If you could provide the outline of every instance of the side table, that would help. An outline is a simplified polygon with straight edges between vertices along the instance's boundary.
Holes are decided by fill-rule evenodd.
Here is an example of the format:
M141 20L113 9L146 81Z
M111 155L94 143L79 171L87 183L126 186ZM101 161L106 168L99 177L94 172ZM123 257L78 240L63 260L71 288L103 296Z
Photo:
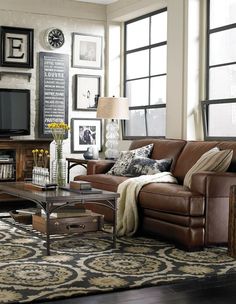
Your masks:
M74 167L75 166L79 165L85 168L87 168L87 166L88 160L84 159L72 158L66 158L67 164L68 162L67 171L67 183L69 183L70 179L70 169Z
M228 233L228 251L229 255L235 258L236 258L236 185L232 185L230 188L229 208L229 214Z

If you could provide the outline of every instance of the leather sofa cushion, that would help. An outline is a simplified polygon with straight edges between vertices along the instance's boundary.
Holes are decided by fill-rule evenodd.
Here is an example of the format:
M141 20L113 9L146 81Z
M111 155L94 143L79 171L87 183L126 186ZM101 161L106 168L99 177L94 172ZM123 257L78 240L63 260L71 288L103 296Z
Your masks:
M163 159L172 159L171 170L172 171L175 166L176 162L177 159L186 143L186 141L185 140L165 139L155 139L149 138L151 139L147 139L137 140L133 141L130 146L129 149L135 149L151 143L155 144L154 145L151 156L152 159L160 160Z
M179 183L183 183L184 178L186 174L190 169L204 153L213 148L217 146L218 142L213 142L193 141L189 141L185 146L180 155L176 163L176 165L173 171L173 175L178 179Z
M160 211L169 212L175 214L196 216L200 216L204 215L204 198L202 195L191 192L189 189L181 185L176 184L162 183L152 183L143 187L139 194L138 203L142 208L151 209L155 211ZM95 175L81 175L76 178L76 180L82 180L91 182L93 187L109 191L113 191L116 192L118 185L122 182L127 179L127 177L119 176L115 176L103 174L97 174Z
M227 171L232 172L236 172L236 142L234 141L229 141L225 142L219 142L217 146L221 149L220 150L232 149L233 151L233 157L230 165Z
M176 184L158 183L154 183L146 185L142 188L139 194L139 199L138 201L141 208L154 210L155 211L159 211L166 212L174 214L196 216L203 216L205 209L205 202L204 197L200 194L191 192L189 189L181 185Z
M92 187L104 190L115 192L117 191L117 188L119 184L127 179L127 177L121 176L116 176L105 174L96 174L92 175L80 175L75 177L75 180L79 180L88 181L92 183Z

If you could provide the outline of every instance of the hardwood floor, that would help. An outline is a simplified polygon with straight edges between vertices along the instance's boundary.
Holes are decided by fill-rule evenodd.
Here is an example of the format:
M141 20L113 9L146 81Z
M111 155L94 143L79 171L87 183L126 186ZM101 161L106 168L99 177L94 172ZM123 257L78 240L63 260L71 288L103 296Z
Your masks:
M230 274L226 276L219 276L214 278L208 279L194 280L190 282L146 288L129 290L125 291L88 296L57 301L43 302L45 304L213 304L236 304L236 273L234 274Z

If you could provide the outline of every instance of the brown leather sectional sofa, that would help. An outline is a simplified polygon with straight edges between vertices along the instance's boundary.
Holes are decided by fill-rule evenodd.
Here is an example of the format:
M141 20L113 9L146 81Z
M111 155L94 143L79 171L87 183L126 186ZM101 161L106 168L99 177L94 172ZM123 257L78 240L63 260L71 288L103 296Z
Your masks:
M230 186L236 183L236 142L210 142L177 140L159 139L147 139L143 140L136 140L131 143L130 149L141 147L150 143L154 143L151 158L156 159L172 158L171 172L178 180L179 184L155 183L150 184L143 187L139 194L138 201L140 224L140 231L149 233L161 236L172 241L188 250L193 250L212 245L221 244L226 244L228 240L228 224L229 198ZM191 189L183 186L183 181L186 173L195 163L199 159L201 155L217 145L221 149L234 149L233 158L227 173L204 172L193 175ZM119 184L127 178L123 176L116 176L105 174L112 166L114 162L103 160L92 160L88 162L87 175L82 175L75 177L75 180L83 180L92 182L93 187L111 191L116 191ZM97 212L102 212L109 218L109 212L102 207L94 206L93 209Z

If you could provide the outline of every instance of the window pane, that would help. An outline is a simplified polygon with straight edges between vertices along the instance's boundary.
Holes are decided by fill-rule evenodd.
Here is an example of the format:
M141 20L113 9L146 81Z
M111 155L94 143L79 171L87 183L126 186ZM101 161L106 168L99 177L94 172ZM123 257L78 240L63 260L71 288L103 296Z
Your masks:
M126 58L127 58L126 67L127 67L126 74L127 72L126 79L130 79L148 76L149 72L149 51L147 50L138 52L128 54Z
M166 120L166 108L160 108L156 109L149 109L147 112L147 122L148 136L165 136Z
M136 48L146 46L149 44L149 18L146 18L141 20L127 24L127 37L126 35L127 50L135 49Z
M220 32L210 34L210 65L225 63L229 62L236 61L236 30L235 28L233 29L227 30Z
M208 127L209 131L209 136L222 137L235 137L236 133L236 104L234 103L226 103L222 104L213 104L209 106L209 123Z
M151 50L151 75L154 75L166 73L167 54L167 49L166 45L164 46L153 48Z
M160 77L155 77L151 78L151 83L150 100L150 104L153 105L155 104L166 103L166 76L158 76Z
M145 119L145 114L144 110L131 110L130 113L130 119L126 121L125 120L126 132L126 136L146 136Z
M127 82L126 87L126 96L128 97L130 106L137 106L148 105L148 100L149 84L149 80L147 79L140 79L142 80L129 81Z
M209 92L209 98L211 99L232 98L236 97L236 65L230 65L226 66L213 68L210 69Z
M163 13L158 14L151 17L151 44L152 44L165 41L167 40L167 12L163 12Z
M162 104L166 104L166 90L167 56L167 11L159 11L149 17L146 16L142 19L135 22L131 21L125 22L126 30L125 57L125 74L124 78L125 88L125 96L128 97L130 109L130 119L124 123L125 131L125 135L128 137L165 136L165 114L166 110L161 108L153 108L152 105ZM157 46L158 42L166 45ZM149 130L149 135L147 132L147 127Z
M234 0L210 0L210 29L218 27L229 24L235 23L236 21L236 1Z

